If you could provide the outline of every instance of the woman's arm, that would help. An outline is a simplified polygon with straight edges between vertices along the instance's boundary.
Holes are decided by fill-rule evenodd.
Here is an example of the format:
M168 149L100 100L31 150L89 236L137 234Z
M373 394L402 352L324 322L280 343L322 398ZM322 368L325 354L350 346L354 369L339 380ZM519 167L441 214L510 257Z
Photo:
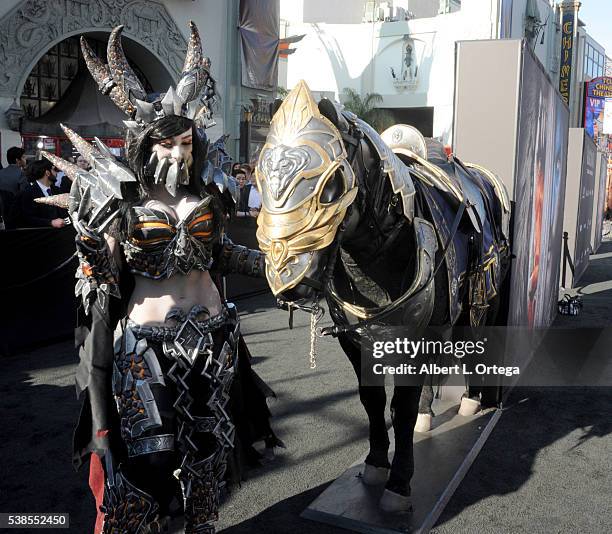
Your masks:
M79 267L77 271L77 281L75 292L77 296L81 296L86 313L88 313L91 302L96 298L100 299L109 296L120 298L119 283L119 276L121 261L120 250L116 238L106 233L101 236L85 225L82 221L77 221L73 216L73 222L76 232L76 247L79 259Z
M234 244L230 239L224 236L214 262L212 270L222 275L229 274L241 274L256 277L261 277L265 276L265 254L257 250L250 249L244 246Z

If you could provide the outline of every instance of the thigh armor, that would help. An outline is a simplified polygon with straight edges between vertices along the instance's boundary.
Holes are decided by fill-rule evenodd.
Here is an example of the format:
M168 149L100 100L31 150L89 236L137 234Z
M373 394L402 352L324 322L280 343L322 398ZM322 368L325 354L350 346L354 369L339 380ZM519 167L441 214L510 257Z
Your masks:
M128 321L118 327L115 337L115 354L113 376L113 390L121 425L120 432L127 451L126 465L156 453L168 453L174 464L166 467L180 481L183 497L186 533L214 532L213 522L218 519L219 492L224 484L228 453L233 446L235 429L229 415L229 392L237 367L237 343L239 336L239 321L235 307L229 303L219 315L209 317L206 308L197 306L188 312L173 310L169 313L163 326L144 326ZM157 487L148 492L129 481L119 469L114 469L107 464L107 485L105 495L105 533L140 533L149 531L158 508L155 497ZM130 500L139 506L128 506Z

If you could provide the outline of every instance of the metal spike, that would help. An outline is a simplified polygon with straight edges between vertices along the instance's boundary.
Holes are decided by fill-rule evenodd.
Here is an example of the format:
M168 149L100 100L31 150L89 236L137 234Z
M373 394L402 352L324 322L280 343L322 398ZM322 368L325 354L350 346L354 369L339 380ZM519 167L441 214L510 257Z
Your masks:
M179 168L178 166L178 162L174 162L168 170L165 181L167 190L173 197L176 192L178 173Z
M106 157L114 161L116 159L115 157L109 149L98 137L94 137L94 141L101 154Z
M202 63L202 44L198 29L194 22L190 20L189 22L190 34L185 60L182 71L182 73L185 73L196 67L200 66Z
M102 157L98 150L68 127L61 123L60 125L66 135L77 150L91 165L93 165L94 157Z
M97 208L91 216L89 223L90 226L94 226L97 222L103 212L107 210L107 208L116 200L112 197L108 197L106 201Z
M103 94L108 94L111 99L120 110L131 117L134 112L134 107L131 102L129 96L125 91L123 86L118 85L111 74L109 66L104 64L95 54L83 36L80 40L82 53L89 71Z
M185 161L182 161L179 169L178 178L178 182L183 185L187 185L190 183L190 179L189 170L187 165Z
M91 190L89 184L83 192L80 202L78 207L77 220L82 220L88 212L90 208L91 204Z
M146 97L146 93L142 85L127 61L122 47L121 38L121 34L124 27L122 24L113 29L110 35L107 47L107 54L108 64L111 75L117 84L121 86L130 100L137 99L144 100Z
M34 201L38 203L43 204L54 206L65 209L67 209L69 204L69 193L60 193L62 194L53 195L46 197L35 198Z
M55 155L50 153L43 150L41 151L41 155L51 162L55 166L64 172L72 182L76 179L79 174L83 172L81 168L74 164Z
M112 79L108 65L105 65L97 56L84 37L81 36L80 41L82 53L87 67L92 76L97 83L101 91L105 93L107 85Z
M158 156L156 151L152 151L151 155L145 167L146 172L150 174L154 173L158 163Z
M157 165L155 172L155 183L157 184L165 182L167 172L170 165L170 162L168 158L162 158Z
M167 91L161 101L162 107L166 116L171 115L180 115L182 110L183 102L173 89L173 87L169 87Z
M135 99L134 103L136 110L136 118L145 122L151 122L156 116L153 104L143 100Z

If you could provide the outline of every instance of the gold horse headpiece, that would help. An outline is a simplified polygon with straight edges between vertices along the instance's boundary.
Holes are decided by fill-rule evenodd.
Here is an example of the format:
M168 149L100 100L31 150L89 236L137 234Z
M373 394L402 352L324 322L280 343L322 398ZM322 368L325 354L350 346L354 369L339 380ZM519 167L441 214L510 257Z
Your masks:
M347 154L339 131L332 122L322 115L306 83L301 80L284 100L272 120L269 133L260 155L256 170L256 178L262 198L262 207L258 220L257 236L261 250L266 253L266 276L275 295L300 283L309 271L316 251L324 249L332 243L349 206L355 198L357 191L355 175L347 159Z

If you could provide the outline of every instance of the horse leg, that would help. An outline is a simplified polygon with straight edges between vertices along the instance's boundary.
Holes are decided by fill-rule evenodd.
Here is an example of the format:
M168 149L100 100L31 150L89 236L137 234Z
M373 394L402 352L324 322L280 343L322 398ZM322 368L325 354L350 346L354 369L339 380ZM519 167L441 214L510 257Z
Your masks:
M461 404L458 412L459 415L468 416L476 414L480 410L482 406L493 406L497 404L497 388L490 386L483 386L484 378L474 373L475 366L477 362L475 356L471 355L466 357L465 361L467 368L473 374L466 377L466 390L461 400ZM490 300L485 321L485 325L496 325L497 316L499 312L501 299L499 293ZM503 362L498 362L494 361L489 363L501 364Z
M419 401L418 414L414 430L420 433L428 432L431 429L432 419L434 415L432 408L434 398L433 381L433 375L426 375Z
M414 428L417 417L421 392L421 386L395 386L391 406L393 426L395 434L395 452L391 468L390 476L379 505L383 510L394 512L405 512L411 510L410 493L410 483L414 470L413 444Z
M385 418L386 396L384 385L378 386L361 386L361 351L346 338L339 336L340 343L354 369L358 379L360 400L366 412L369 422L369 441L370 449L365 461L366 467L364 474L364 482L369 485L386 482L390 465L388 458L389 441Z

